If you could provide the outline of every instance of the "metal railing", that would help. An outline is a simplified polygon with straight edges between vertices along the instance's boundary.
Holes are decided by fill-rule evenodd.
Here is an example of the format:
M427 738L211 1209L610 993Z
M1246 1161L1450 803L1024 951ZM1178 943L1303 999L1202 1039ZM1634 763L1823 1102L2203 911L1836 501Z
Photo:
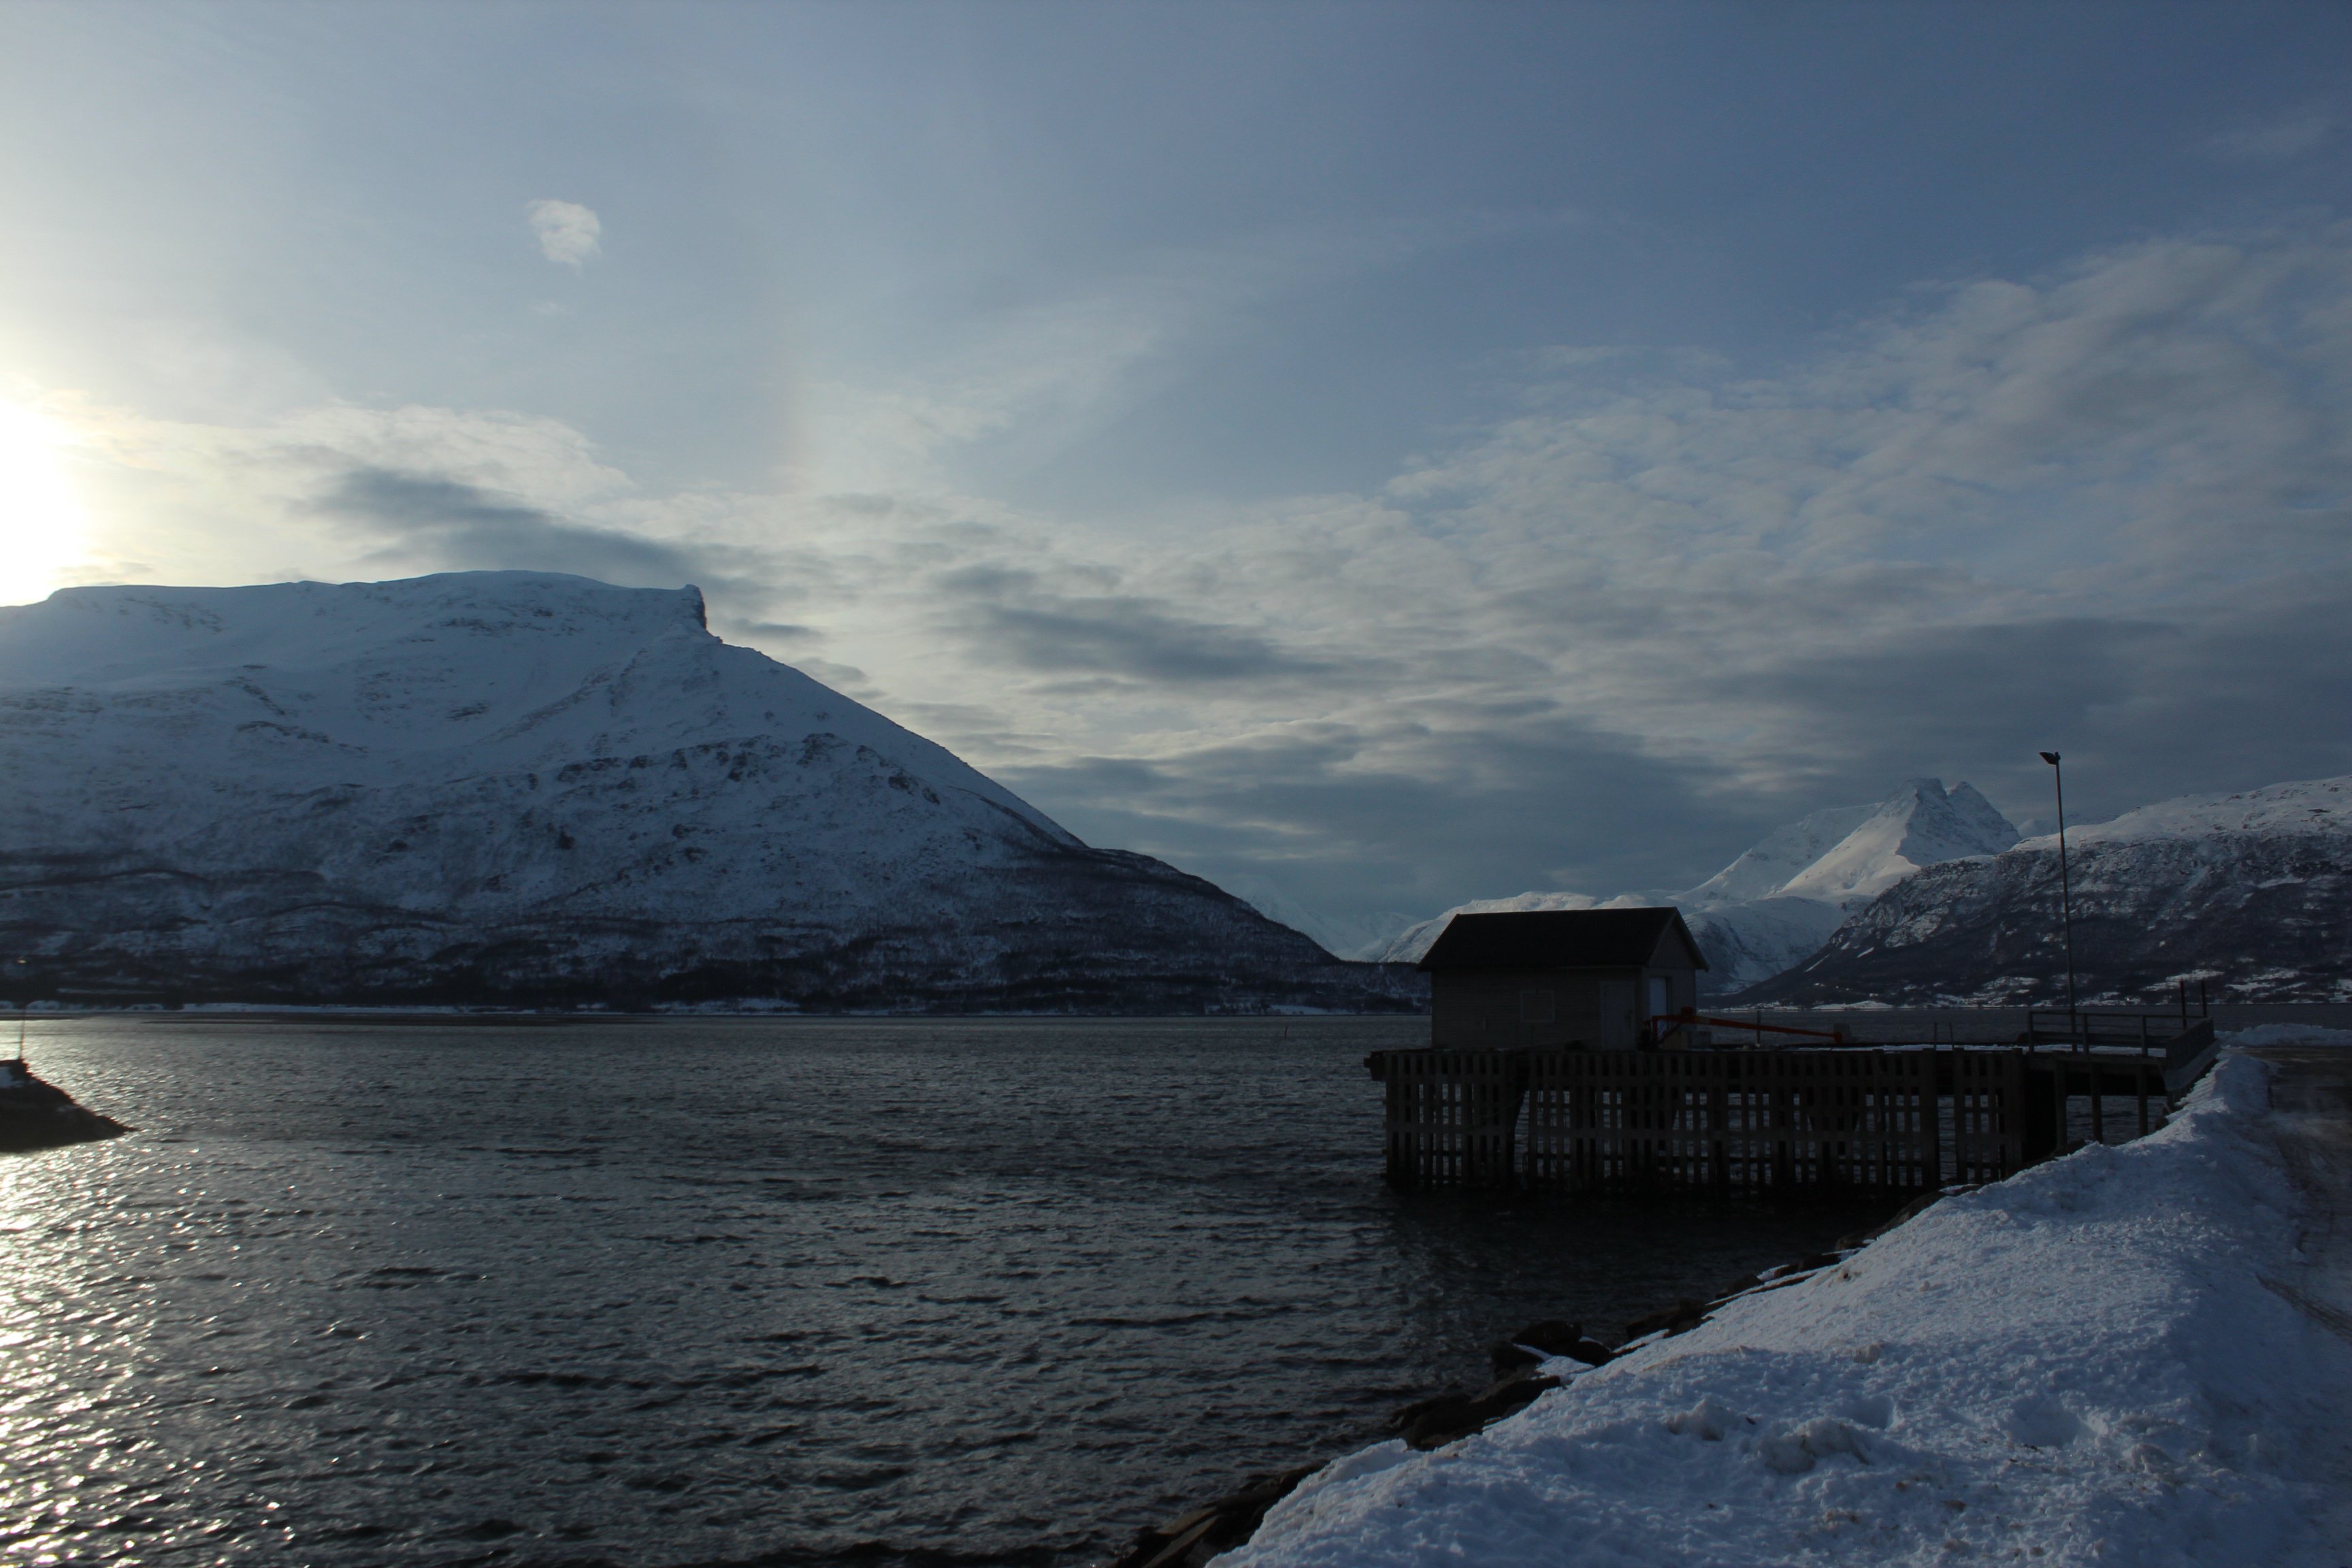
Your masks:
M2055 1045L2084 1050L2098 1047L2136 1049L2141 1054L2159 1054L2201 1021L2183 1014L2142 1012L2039 1009L2028 1011L2026 1030L2021 1043L2037 1047Z

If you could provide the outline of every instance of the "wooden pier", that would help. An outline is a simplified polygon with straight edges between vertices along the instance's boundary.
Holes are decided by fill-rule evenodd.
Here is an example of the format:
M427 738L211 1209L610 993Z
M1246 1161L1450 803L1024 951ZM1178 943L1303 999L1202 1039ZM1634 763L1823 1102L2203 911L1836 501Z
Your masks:
M2211 1020L2174 1021L2168 1016L2060 1015L2063 1028L2034 1019L2015 1045L1612 1049L1422 1049L1374 1053L1366 1065L1385 1088L1387 1178L1399 1187L1518 1187L1563 1192L1635 1189L1756 1190L1802 1187L1916 1190L1995 1180L2084 1142L2147 1133L2213 1058Z

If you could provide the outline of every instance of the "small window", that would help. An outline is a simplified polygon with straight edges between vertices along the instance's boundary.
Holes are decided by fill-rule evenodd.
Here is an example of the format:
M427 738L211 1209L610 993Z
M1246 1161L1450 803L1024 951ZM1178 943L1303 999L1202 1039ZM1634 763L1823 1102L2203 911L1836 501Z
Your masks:
M1652 976L1649 981L1650 1013L1654 1018L1674 1012L1672 1002L1672 984L1669 978L1662 976Z
M1520 1014L1522 1022L1531 1024L1549 1024L1555 1021L1556 1014L1555 994L1551 989L1538 990L1523 990L1520 994Z

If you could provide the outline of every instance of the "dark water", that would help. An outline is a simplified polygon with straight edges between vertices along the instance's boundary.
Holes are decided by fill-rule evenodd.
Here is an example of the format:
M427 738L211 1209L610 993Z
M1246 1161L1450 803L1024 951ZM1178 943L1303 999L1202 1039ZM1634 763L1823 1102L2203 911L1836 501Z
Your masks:
M68 1563L1082 1563L1249 1473L1362 1446L1397 1404L1484 1374L1485 1345L1528 1317L1559 1315L1604 1325L1822 1245L1864 1218L1853 1210L1696 1203L1580 1206L1392 1195L1379 1182L1379 1095L1360 1058L1424 1035L1417 1021L364 1024L145 1018L37 1025L36 1069L143 1131L109 1144L0 1160L0 1561Z

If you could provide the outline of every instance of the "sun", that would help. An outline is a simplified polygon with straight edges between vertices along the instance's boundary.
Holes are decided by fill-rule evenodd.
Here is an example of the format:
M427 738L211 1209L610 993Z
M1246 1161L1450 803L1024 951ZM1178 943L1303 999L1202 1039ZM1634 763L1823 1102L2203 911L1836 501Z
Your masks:
M44 597L62 584L68 570L83 558L86 520L67 468L64 450L71 442L68 434L51 418L21 405L0 400L0 605L22 604Z

